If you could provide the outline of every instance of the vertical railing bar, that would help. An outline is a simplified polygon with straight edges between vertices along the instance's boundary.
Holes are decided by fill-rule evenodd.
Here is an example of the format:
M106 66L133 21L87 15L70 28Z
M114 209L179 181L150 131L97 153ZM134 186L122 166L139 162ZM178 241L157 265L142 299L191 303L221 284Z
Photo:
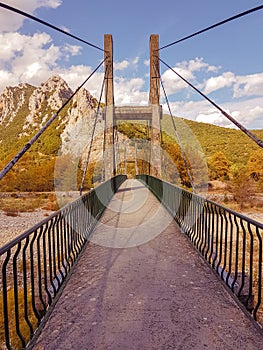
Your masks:
M53 261L52 254L52 249L51 234L51 230L53 226L53 217L49 222L47 233L48 239L48 254L49 272L49 283L51 288L52 286L53 294L54 296L55 294L55 287L53 279L53 268L52 259ZM53 299L52 295L50 294L52 299Z
M41 226L38 234L37 241L37 253L38 271L38 288L39 298L44 309L44 313L46 310L46 304L43 298L42 287L42 269L41 254L40 241L42 237L43 233L43 226ZM43 264L44 262L44 256L43 258Z
M217 271L220 276L220 272L219 271L221 267L222 258L223 242L223 221L222 210L223 209L219 208L219 215L220 219L219 223L220 229L220 234L219 251L219 258L218 260Z
M203 234L204 236L204 224L205 208L205 204L204 202L202 213L201 215L199 237L200 237L199 242L198 250L201 252L202 252L202 248L204 239Z
M223 265L221 273L221 278L224 279L224 273L226 269L227 263L227 258L228 252L227 254L228 244L228 223L226 215L226 211L224 210L223 209L224 224L225 222L224 229L224 250Z
M195 228L196 233L194 239L193 238L193 243L196 247L197 246L197 242L199 238L200 228L199 230L200 226L200 219L201 211L198 199L195 195L195 206L196 218L195 222L196 230Z
M231 288L233 292L235 292L234 288L237 281L238 275L239 257L239 225L237 221L237 217L235 216L234 215L234 220L236 227L236 242L235 259L235 273L233 281L232 288Z
M61 211L58 216L57 227L57 250L58 258L57 256L58 262L58 270L61 277L61 281L60 286L64 279L64 274L62 270L63 252L63 246L62 239L63 239L61 227Z
M62 265L64 269L64 279L66 278L67 274L68 264L66 267L67 257L66 240L66 232L65 225L66 221L65 216L65 210L62 214L61 212L61 218L60 222L61 230L61 239L62 239L61 243L62 261Z
M65 246L66 252L66 259L68 266L68 270L69 272L73 263L72 256L71 258L70 251L71 248L70 243L70 209L68 206L67 211L65 218L65 224L66 242L66 248Z
M16 332L21 341L22 345L22 347L25 347L26 346L26 342L24 337L23 336L20 331L19 309L18 283L17 272L17 258L19 253L21 249L21 241L17 244L17 248L15 253L13 257L13 274L14 288L13 292L14 298L15 321L15 324Z
M71 251L72 250L72 246L71 223L71 206L68 207L67 220L67 227L66 225L67 231L67 254L68 258L69 268L71 268L74 263L74 262Z
M258 294L257 303L254 308L253 311L253 316L256 321L257 319L257 312L262 302L261 300L262 294L262 257L263 253L262 248L262 237L260 234L259 229L260 228L256 227L256 233L258 240L259 248L258 246L259 252L259 254L258 259L259 257L258 264Z
M252 296L253 277L253 257L254 243L254 239L253 234L251 229L251 225L252 224L248 223L248 229L250 237L250 243L249 260L249 290L248 295L244 302L245 306L249 305L248 304L248 302Z
M41 316L38 311L36 306L36 302L35 297L36 297L35 292L35 278L34 259L34 255L33 246L37 236L37 231L34 231L32 241L31 239L30 246L30 266L31 282L31 286L32 298L31 300L32 306L34 313L38 320L38 324L40 323L41 317Z
M240 287L238 291L237 295L239 298L244 287L245 281L245 264L246 258L245 260L246 254L246 231L244 227L243 220L242 218L241 221L240 221L243 233L243 237L242 254L242 267L241 278L241 282Z
M200 219L203 212L203 206L200 202L199 198L196 195L195 198L196 206L195 204L196 210L196 233L195 238L193 242L196 247L197 247L200 236L200 225L201 221Z
M215 249L215 253L212 265L212 267L218 271L219 262L218 257L218 251L220 246L219 243L219 217L218 207L216 207L214 206L215 211L216 227L216 234ZM215 263L217 263L217 266L215 266Z
M22 253L22 257L23 273L23 280L24 298L24 318L30 330L30 337L31 339L34 331L33 326L29 319L28 314L28 300L27 281L27 276L26 257L26 250L29 243L29 236L27 236L25 240L25 242Z
M215 217L214 210L214 206L212 203L210 206L211 210L210 214L211 218L211 231L210 248L210 253L208 259L209 262L212 267L214 264L214 257L213 259L214 251L214 233L215 235L214 229L215 231L214 224Z
M48 287L48 272L47 261L48 263L47 254L47 247L46 236L48 231L49 223L48 221L45 225L45 228L43 234L43 265L44 281L45 291L47 295L48 301L48 305L51 305L52 298Z
M233 227L232 216L229 212L228 215L228 217L230 225L230 235L229 240L230 238L229 247L229 255L228 266L228 270L226 278L226 283L231 289L233 285L233 280L231 281L231 285L229 285L229 279L231 275L232 267L232 258L233 238Z
M53 273L52 279L55 287L54 293L54 297L55 296L59 288L60 284L60 282L57 271L57 261L56 242L56 236L58 216L57 215L54 219L54 220L52 223L52 247ZM56 280L56 284L55 282Z
M70 255L72 259L72 265L73 265L76 259L75 250L74 230L74 226L73 209L71 205L70 209L69 222L70 242Z
M210 235L211 223L210 225L211 216L210 205L207 201L206 204L206 212L205 229L206 237L205 241L204 256L206 260L210 262L208 258L208 254L210 247L210 240L211 234Z
M7 279L7 275L6 268L11 256L11 249L8 249L6 253L6 257L3 263L2 268L2 279L3 291L2 289L3 299L4 322L5 334L6 346L8 350L12 349L11 348L10 340L9 327L9 317L8 304Z

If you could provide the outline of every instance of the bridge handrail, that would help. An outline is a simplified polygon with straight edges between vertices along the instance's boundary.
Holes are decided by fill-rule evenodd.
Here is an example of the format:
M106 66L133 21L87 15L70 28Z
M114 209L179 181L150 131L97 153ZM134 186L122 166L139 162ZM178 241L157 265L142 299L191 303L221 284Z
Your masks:
M5 345L6 349L19 348L25 348L40 324L49 307L52 303L86 243L98 220L114 194L127 177L123 175L118 175L95 188L51 215L4 246L0 250L0 263L1 267L0 282L0 311L2 306L2 319L3 325L0 325L0 345Z
M262 272L263 267L262 258L263 224L258 222L232 210L191 192L156 178L149 175L137 175L137 179L143 182L166 208L170 213L193 244L205 259L231 290L233 293L252 315L259 324L263 325L263 308L262 297L263 293Z

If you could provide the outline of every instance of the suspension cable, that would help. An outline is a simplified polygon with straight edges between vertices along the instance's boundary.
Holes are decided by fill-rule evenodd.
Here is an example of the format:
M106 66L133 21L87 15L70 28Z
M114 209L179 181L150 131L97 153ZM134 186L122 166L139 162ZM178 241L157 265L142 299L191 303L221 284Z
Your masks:
M243 132L261 147L263 148L263 141L258 138L241 124L237 121L229 114L225 111L218 105L212 100L187 80L183 77L171 67L161 59L159 58L160 61L171 70L180 78L185 82L203 97L208 101L217 109L229 120L235 125Z
M76 36L49 23L41 19L27 13L23 11L6 4L0 2L0 7L4 8L11 11L19 14L25 17L29 18L46 26L47 26L72 38L88 45L99 50L104 52L104 49L101 48L83 39Z
M101 104L102 96L105 84L108 67L107 65L106 67L104 77L101 90L95 118L91 135L89 148L85 164L84 172L83 173L81 185L80 190L80 196L81 196L83 191L84 185L85 180L88 167L90 159L91 152L93 144L95 132L96 127L98 119L100 106Z
M6 166L0 173L0 180L8 173L17 162L27 151L43 133L56 118L59 114L67 105L77 93L86 83L100 67L104 62L105 58L95 69L88 77L75 91L69 98L59 109L48 121L31 139L17 154Z
M174 45L191 38L205 32L210 30L214 28L222 25L226 23L234 20L249 14L257 11L263 9L263 5L260 5L260 6L253 8L244 12L238 14L219 22L215 24L205 28L187 36L180 39L164 46L160 48L159 47L159 51L163 49L167 48Z

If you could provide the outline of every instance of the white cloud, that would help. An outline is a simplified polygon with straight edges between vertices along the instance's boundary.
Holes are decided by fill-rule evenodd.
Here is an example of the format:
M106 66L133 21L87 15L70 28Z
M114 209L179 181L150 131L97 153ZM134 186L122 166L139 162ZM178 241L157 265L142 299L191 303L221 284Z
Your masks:
M82 47L81 46L66 44L64 48L64 52L68 52L71 56L75 56L80 54L82 49Z
M238 76L236 79L236 83L234 86L234 97L237 98L245 96L262 96L263 92L263 73L256 73L258 74L253 74L245 76Z
M207 94L225 87L229 87L234 83L236 79L234 74L231 72L225 72L221 75L216 77L212 77L207 80L204 85L204 93Z
M233 127L233 125L226 117L222 115L222 113L214 109L210 109L203 113L201 113L196 117L196 121L205 123L214 124L221 126L228 127Z
M6 4L13 7L23 11L27 13L33 14L35 10L41 7L51 8L55 9L62 4L62 0L27 0L19 1L19 5L17 0L6 0L5 3ZM0 31L4 32L13 31L17 31L22 26L25 19L23 16L1 7L0 10Z
M182 77L191 82L195 81L196 77L195 72L198 72L202 71L206 72L217 71L219 67L212 66L202 60L204 58L200 58L196 58L189 61L183 61L176 64L173 70L182 76ZM179 77L171 70L166 70L162 75L162 79L164 82L165 89L167 94L173 94L188 87L187 83L185 82Z
M228 120L225 116L222 115L220 111L213 107L211 107L211 104L204 100L198 101L184 101L170 102L170 107L174 115L188 119L217 125L227 127L234 127L234 124ZM241 124L250 129L257 128L262 128L263 124L263 97L254 98L248 99L244 101L233 101L227 103L223 103L220 107L228 113L234 118ZM167 113L168 108L164 104L164 113Z
M122 70L126 69L130 64L128 60L124 60L120 62L114 62L114 69L115 71Z
M21 82L25 82L36 85L44 81L54 73L59 74L60 69L59 64L60 60L67 61L73 56L75 56L81 53L81 47L79 46L66 44L60 47L54 45L50 36L45 33L36 33L32 36L23 35L18 33L5 33L0 35L0 70L1 74L0 87L0 94L6 86L19 84ZM84 69L82 75L82 78L86 71ZM89 66L88 67L89 75L91 71Z
M149 66L150 66L150 60L144 60L144 65Z
M162 75L162 79L164 83L164 87L167 94L173 94L179 91L188 87L188 85L181 79L171 70L166 70ZM176 72L188 80L193 80L194 76L191 71L188 70L177 66L173 68Z
M139 62L139 57L135 57L132 62L133 65L137 65Z
M148 104L149 93L147 92L142 92L141 90L144 84L144 80L140 78L127 79L120 77L116 77L114 83L114 87L115 101L116 105L132 105L136 104L140 105L144 105Z
M74 91L78 86L79 86L89 77L93 70L93 68L89 66L79 65L76 66L72 65L73 66L63 69L58 69L57 72L68 84ZM100 94L102 87L104 75L104 72L99 71L92 75L92 76L87 82L84 87L95 97L99 99Z
M70 29L63 25L59 28L62 30L68 33L70 33Z

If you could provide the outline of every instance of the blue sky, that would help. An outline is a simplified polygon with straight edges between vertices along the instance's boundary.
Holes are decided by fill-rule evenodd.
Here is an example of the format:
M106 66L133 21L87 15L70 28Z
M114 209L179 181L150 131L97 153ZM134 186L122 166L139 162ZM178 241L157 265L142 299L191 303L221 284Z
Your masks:
M44 20L64 29L102 48L104 33L113 34L114 53L115 101L116 105L130 104L135 105L148 103L149 72L149 34L159 34L160 46L168 44L187 35L251 8L262 5L262 1L250 0L198 0L129 1L119 0L87 1L77 0L73 1L65 0L7 0L3 2L39 17ZM161 58L248 128L263 128L263 47L262 43L263 21L263 10L254 13L179 44L160 51ZM60 74L74 90L84 80L103 58L103 52L84 45L37 23L0 8L0 94L5 86L16 85L21 82L28 82L36 86L53 74ZM173 113L184 118L226 126L232 126L229 121L189 88L162 64L161 73ZM95 97L99 97L103 75L103 69L85 86ZM165 110L165 101L161 100Z

